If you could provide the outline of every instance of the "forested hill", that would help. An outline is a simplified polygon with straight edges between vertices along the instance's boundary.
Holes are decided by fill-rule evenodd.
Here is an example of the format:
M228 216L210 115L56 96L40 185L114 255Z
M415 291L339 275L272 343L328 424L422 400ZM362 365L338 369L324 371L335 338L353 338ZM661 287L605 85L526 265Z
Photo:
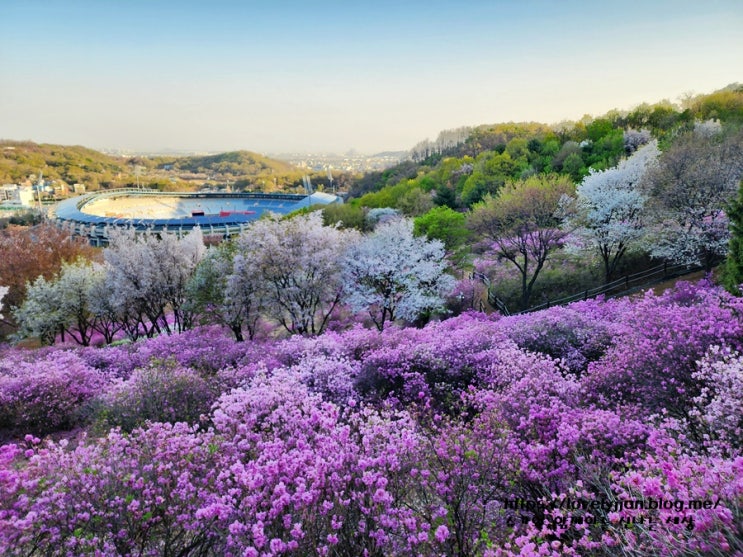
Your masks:
M27 183L38 179L39 173L43 173L44 179L64 182L68 184L82 183L92 190L127 186L139 183L146 186L164 189L188 189L202 185L206 182L217 185L226 184L239 187L264 187L268 189L292 188L301 184L302 171L285 162L271 159L249 151L238 151L206 156L189 156L125 157L113 156L80 146L68 146L4 140L0 142L0 183Z
M226 174L230 174L234 176L250 176L272 171L278 174L296 172L296 168L285 162L271 159L249 151L236 151L205 156L194 156L165 159L154 159L159 165L172 164L176 169L192 172L208 172Z
M442 131L435 141L424 140L411 149L411 159L387 170L368 174L355 181L351 188L350 198L360 198L353 203L366 207L393 207L413 216L429 207L431 195L435 204L460 209L470 207L489 194L496 194L506 182L539 174L556 173L569 176L577 184L591 171L610 168L650 137L658 138L663 149L698 122L716 120L727 130L743 126L743 85L735 83L713 93L687 98L679 105L666 101L650 104L644 103L628 111L613 110L601 116L583 116L579 121L567 121L551 126L540 123L504 123Z
M127 159L110 156L82 146L67 146L48 144L38 144L28 141L21 142L4 140L0 142L0 182L5 183L23 183L33 176L37 178L41 171L45 179L64 181L69 184L82 183L99 185L125 181L126 175L133 169L127 168Z

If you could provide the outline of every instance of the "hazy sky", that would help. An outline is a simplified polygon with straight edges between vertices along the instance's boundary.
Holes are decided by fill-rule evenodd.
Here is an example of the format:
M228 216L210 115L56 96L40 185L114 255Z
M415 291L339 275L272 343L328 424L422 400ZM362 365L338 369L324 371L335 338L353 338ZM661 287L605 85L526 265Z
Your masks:
M262 152L359 150L368 153L409 148L424 138L434 139L441 129L506 121L556 122L666 98L675 102L684 92L707 93L733 82L743 82L743 0L589 0L393 1L178 0L0 0L0 138L84 145L96 148L220 150L247 149Z

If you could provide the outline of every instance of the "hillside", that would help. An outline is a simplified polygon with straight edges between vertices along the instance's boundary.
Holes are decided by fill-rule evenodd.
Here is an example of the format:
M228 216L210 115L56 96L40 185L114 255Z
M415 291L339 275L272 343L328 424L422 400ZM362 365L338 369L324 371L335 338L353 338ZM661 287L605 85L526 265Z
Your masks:
M67 146L47 144L38 144L28 141L20 142L4 140L0 142L0 183L22 183L42 172L46 179L63 181L69 184L79 182L94 187L107 187L123 185L132 169L127 168L126 159L107 155L81 146Z
M67 184L82 183L92 190L131 186L137 184L160 189L194 189L206 185L227 185L241 189L260 189L275 190L292 189L301 186L302 171L285 162L272 159L247 151L239 151L207 156L155 157L138 156L129 158L109 155L81 146L68 146L4 140L0 142L0 183L30 183L37 180L41 171L45 180L63 182Z
M274 160L249 151L235 151L215 155L183 157L171 160L174 167L180 170L192 172L213 172L236 176L255 175L268 172L287 173L297 170L286 162ZM164 160L162 164L167 164Z
M278 550L264 555L360 555L385 556L564 555L738 555L743 549L739 527L743 510L740 354L718 348L743 349L742 299L705 285L679 284L671 291L634 300L589 301L522 316L495 319L471 312L421 329L392 327L382 332L357 327L313 338L234 340L214 327L99 349L0 350L0 439L14 441L1 447L0 552L4 555L60 555L59 546L76 555L258 555L256 544ZM696 551L702 546L724 549L716 553Z
M350 190L350 198L360 198L354 203L368 208L391 206L415 216L415 202L411 213L411 198L434 197L435 205L445 205L457 209L467 209L489 194L496 194L506 182L540 174L559 173L570 177L577 184L591 171L610 168L648 137L657 138L665 149L676 137L693 128L696 122L718 120L726 130L743 126L743 85L736 83L712 93L686 98L678 105L665 100L653 104L643 103L629 110L612 110L601 116L584 115L580 120L549 125L534 122L500 123L442 131L434 141L425 140L412 147L409 160L382 172L370 173L353 183Z

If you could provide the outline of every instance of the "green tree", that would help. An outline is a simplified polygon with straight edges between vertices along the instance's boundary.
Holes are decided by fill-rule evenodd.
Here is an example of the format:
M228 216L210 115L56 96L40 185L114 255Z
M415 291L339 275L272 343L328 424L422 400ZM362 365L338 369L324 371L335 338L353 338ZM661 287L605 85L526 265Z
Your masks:
M371 228L366 217L366 211L361 207L354 206L349 204L332 204L322 207L323 223L326 226L333 226L337 224L341 228L346 229L353 228L363 232L369 231Z
M414 234L417 236L425 235L430 239L437 239L442 241L447 252L454 252L460 249L468 238L470 233L465 224L466 219L464 215L446 206L441 206L432 209L424 215L417 217L414 221Z
M497 197L488 196L485 200L473 208L469 221L469 226L484 237L492 241L495 255L512 263L520 273L522 294L521 304L523 309L528 308L533 287L550 253L562 244L565 233L559 229L560 220L557 215L559 201L565 195L572 194L575 188L569 177L552 175L534 177L508 184Z
M579 153L576 152L569 155L565 160L562 167L563 173L567 174L575 181L581 180L586 171L583 160Z
M727 290L737 296L741 296L743 293L740 288L743 283L743 181L740 182L737 199L732 202L728 205L726 210L729 221L729 226L731 235L729 243L729 247L723 273L723 282Z
M431 194L424 191L417 187L410 190L399 199L397 204L397 208L402 211L404 215L411 217L418 217L425 214L433 208L434 204Z
M445 186L442 186L437 189L435 198L434 199L434 203L439 206L446 206L452 208L457 208L456 194L452 189Z

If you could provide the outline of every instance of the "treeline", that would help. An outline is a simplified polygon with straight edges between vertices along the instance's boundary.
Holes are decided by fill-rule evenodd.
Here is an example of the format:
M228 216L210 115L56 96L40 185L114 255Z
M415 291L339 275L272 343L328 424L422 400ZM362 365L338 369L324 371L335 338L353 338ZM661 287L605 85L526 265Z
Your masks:
M478 175L477 166L452 157L443 160L430 172L365 195L344 205L321 208L326 223L365 229L372 215L392 212L414 217L418 232L445 242L452 264L464 273L473 272L491 287L491 293L509 307L521 309L608 283L625 273L637 272L663 261L711 269L726 255L730 236L728 216L743 174L743 129L734 124L712 120L696 121L673 132L673 139L659 140L648 130L619 132L620 148L615 164L599 170L592 167L576 186L572 176L558 172L523 173L517 178L505 176L481 183L494 188L467 208L460 205L461 196L448 186L433 187L437 180L448 179L449 185L456 179L466 194L473 178L490 168L485 164ZM521 146L529 153L537 140L511 139L502 154L489 151L485 158L491 163L515 160L509 154Z
M254 222L238 237L207 250L199 229L180 239L171 234L137 234L128 228L112 232L110 246L103 250L103 264L84 258L62 262L57 272L27 283L24 302L12 310L20 337L38 337L44 344L69 339L86 346L97 336L107 344L124 335L132 340L188 330L197 324L219 324L231 330L237 340L254 337L261 322L269 321L289 334L320 335L342 313L363 313L380 330L397 319L413 321L423 314L442 310L445 297L452 289L455 281L445 272L447 265L443 243L413 235L413 223L407 219L393 219L379 223L373 232L363 236L356 231L323 225L319 213L285 219L267 218Z
M386 171L366 176L352 184L350 195L356 204L367 207L396 206L402 197L417 191L433 198L435 204L460 209L471 207L489 194L495 194L510 180L523 179L533 175L556 173L567 176L578 184L591 170L598 171L612 167L633 151L638 140L644 142L651 137L659 140L663 150L679 136L691 130L698 121L716 120L726 127L737 127L743 124L743 85L734 84L714 93L685 99L680 107L667 101L654 104L643 104L625 112L614 110L600 117L585 116L578 122L565 122L552 126L536 123L507 123L443 131L435 142L423 141L410 150L412 159Z
M282 191L302 191L302 176L307 173L287 163L247 151L238 151L206 156L162 157L120 157L107 155L84 147L7 141L0 141L0 183L36 183L42 174L44 180L69 185L82 182L89 191L114 188L139 186L166 191L188 191L205 185L226 186L239 190ZM315 186L330 187L326 173L310 173ZM337 172L333 179L336 186L345 187L352 176Z

